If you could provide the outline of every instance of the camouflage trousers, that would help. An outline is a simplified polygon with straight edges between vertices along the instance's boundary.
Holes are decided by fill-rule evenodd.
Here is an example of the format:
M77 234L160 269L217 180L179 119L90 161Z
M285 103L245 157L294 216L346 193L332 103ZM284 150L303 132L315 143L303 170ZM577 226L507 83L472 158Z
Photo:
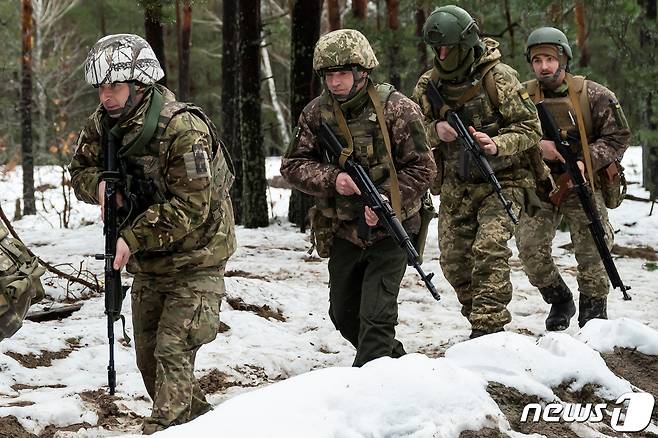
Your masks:
M330 278L330 318L343 337L357 349L353 366L360 366L374 359L385 356L399 357L405 354L403 346L395 337L395 326L397 325L398 309L397 299L402 278L406 269L406 256L392 238L386 238L364 249L344 239L336 238L333 243L328 265Z
M523 265L531 284L540 289L560 283L560 273L552 258L552 243L559 225L563 217L568 225L577 263L577 278L579 293L594 298L602 298L607 296L609 289L609 283L606 272L588 227L589 222L576 193L571 191L559 207L549 203L542 203L542 208L532 218L522 214L516 233L516 242ZM614 236L613 230L608 218L608 214L600 191L596 191L595 198L598 212L602 222L608 247L612 247Z
M462 196L457 197L451 196L446 202L442 199L439 210L439 235L440 265L445 277L455 290L462 307L461 312L470 322L473 330L480 330L488 333L502 330L504 325L511 321L511 316L506 307L511 300L512 294L509 259L513 253L507 245L514 232L514 225L496 196L487 185L474 185L466 187ZM507 200L511 202L513 211L518 215L523 205L524 193L521 188L504 188L503 192Z
M136 274L132 288L132 314L137 362L147 391L153 402L152 415L144 421L144 434L152 433L170 426L187 422L208 411L212 408L207 402L193 371L196 354L201 346L215 339L219 322L219 311L221 299L224 293L224 265L212 271L192 272L182 274L157 276Z

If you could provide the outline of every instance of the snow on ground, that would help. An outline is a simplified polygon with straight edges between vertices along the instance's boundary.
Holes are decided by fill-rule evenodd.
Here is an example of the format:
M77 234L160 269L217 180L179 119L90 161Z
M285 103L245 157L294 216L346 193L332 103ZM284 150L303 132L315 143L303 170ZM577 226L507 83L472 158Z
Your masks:
M514 250L512 278L515 289L510 309L514 318L503 333L468 341L469 325L459 312L460 304L439 269L436 220L430 229L423 268L435 273L434 281L443 299L437 304L411 267L407 270L400 295L398 337L411 354L397 360L382 358L356 370L350 367L355 351L334 329L327 315L328 299L326 261L308 254L308 236L300 233L285 220L289 190L269 188L271 226L255 230L237 229L239 248L227 265L227 300L222 305L220 318L229 328L198 352L196 370L216 410L192 422L155 435L165 437L298 437L457 437L463 430L501 430L509 436L528 436L517 431L518 418L511 418L487 390L487 383L497 382L548 403L565 395L556 388L563 384L573 393L592 383L599 398L614 401L620 394L639 389L610 370L600 355L616 347L634 348L647 355L658 355L655 283L658 275L650 261L638 258L615 258L623 281L631 286L632 302L623 301L617 289L609 295L609 321L594 321L579 331L575 319L565 333L545 333L544 322L548 307L527 280ZM91 437L139 433L140 417L150 414L150 403L135 364L134 349L122 342L115 343L117 378L117 422L108 424L93 391L106 390L107 340L102 298L47 274L45 284L51 302L86 297L82 309L65 320L36 323L28 321L14 337L0 343L0 418L14 415L25 429L39 435L48 424L58 427L81 423L81 430L57 433L62 437ZM37 255L69 272L80 267L100 275L103 267L92 255L102 251L103 241L98 208L73 201L69 229L60 228L58 214L62 207L60 168L43 166L35 171L36 185L49 183L57 187L37 193L39 214L13 222L17 231ZM629 247L648 245L658 249L658 215L648 216L650 204L628 201L610 214L618 245ZM560 246L569 242L568 232L558 232L553 252L569 287L577 291L574 255ZM6 214L12 218L15 199L20 195L20 168L0 177L0 201ZM641 149L631 148L624 158L630 194L647 198L647 192L641 188ZM580 436L608 436L594 425L571 426L571 431ZM268 178L278 173L278 159L267 160ZM124 303L128 334L132 333L129 302ZM260 312L240 310L238 299ZM36 368L24 367L26 359L32 359ZM120 324L115 325L116 337L122 338Z

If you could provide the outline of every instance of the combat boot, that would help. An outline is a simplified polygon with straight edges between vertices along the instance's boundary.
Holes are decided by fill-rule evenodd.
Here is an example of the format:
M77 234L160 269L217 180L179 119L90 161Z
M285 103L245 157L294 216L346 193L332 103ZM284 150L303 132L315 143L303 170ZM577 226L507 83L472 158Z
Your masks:
M562 278L560 278L558 283L547 287L539 288L540 292L546 303L551 304L551 308L548 316L545 322L546 331L561 331L567 329L570 323L570 319L575 315L576 309L572 293Z
M579 327L583 327L589 320L597 318L600 319L607 319L607 297L597 298L589 297L581 293L579 299L579 312L578 319Z

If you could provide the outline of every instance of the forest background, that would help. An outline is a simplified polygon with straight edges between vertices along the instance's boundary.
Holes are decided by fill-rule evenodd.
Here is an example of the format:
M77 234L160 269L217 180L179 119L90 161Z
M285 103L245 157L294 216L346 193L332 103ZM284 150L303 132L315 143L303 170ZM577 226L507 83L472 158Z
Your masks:
M236 166L237 177L232 194L238 222L248 227L268 226L264 157L283 154L302 107L320 92L320 82L311 67L313 45L321 33L340 28L357 28L368 37L381 64L373 73L374 80L393 83L401 92L410 95L419 76L431 66L432 52L422 41L422 24L434 8L448 3L423 0L12 0L0 2L0 170L6 174L22 163L23 185L22 215L36 213L33 173L33 165L54 164L64 166L71 160L80 127L98 103L95 89L84 82L83 62L91 46L103 35L115 33L135 33L147 37L167 73L162 82L182 100L200 105L217 125ZM567 34L574 52L572 71L609 86L618 96L633 131L633 144L644 146L644 183L655 200L658 187L658 113L656 0L497 0L469 0L452 2L468 10L475 17L482 35L499 40L504 61L515 68L523 81L532 75L524 55L526 36L539 26L556 26ZM291 197L290 220L304 226L305 211L311 201L296 194ZM62 186L68 186L67 173L62 171Z

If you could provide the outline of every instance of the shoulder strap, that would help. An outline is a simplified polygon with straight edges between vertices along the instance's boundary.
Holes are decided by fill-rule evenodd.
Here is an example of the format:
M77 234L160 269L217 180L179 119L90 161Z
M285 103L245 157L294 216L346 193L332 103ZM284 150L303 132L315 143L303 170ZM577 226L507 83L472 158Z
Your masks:
M582 85L578 91L577 89L577 85L574 81L574 78L571 74L567 73L565 77L568 87L568 93L573 107L576 114L577 124L584 156L586 168L591 186L593 191L595 188L594 183L592 162L588 143L585 125L579 97L577 96L579 90L582 93Z
M145 115L142 129L135 139L128 144L124 146L119 150L118 155L122 157L140 153L151 140L156 131L158 124L159 115L163 107L163 95L157 88L153 87L151 101ZM114 135L118 135L118 124L112 129Z
M391 180L391 200L393 208L398 218L402 218L401 201L401 197L397 175L392 156L390 139L384 116L383 106L379 96L372 84L368 84L368 93L373 104L377 118L387 151L388 157L389 172ZM388 93L390 97L392 91Z
M523 83L530 97L535 104L543 100L543 94L539 85L539 83L536 79L532 79Z
M488 64L487 63L482 71L482 79L484 83L485 90L493 106L497 111L500 106L500 101L493 72L493 68L500 62L500 60L496 60Z
M172 119L177 115L184 112L189 112L200 118L208 127L210 134L213 157L216 155L217 151L221 149L223 155L232 174L235 175L235 170L230 153L227 147L219 136L216 126L200 107L190 103L178 102L170 102L165 104L160 114L159 127L162 134Z

